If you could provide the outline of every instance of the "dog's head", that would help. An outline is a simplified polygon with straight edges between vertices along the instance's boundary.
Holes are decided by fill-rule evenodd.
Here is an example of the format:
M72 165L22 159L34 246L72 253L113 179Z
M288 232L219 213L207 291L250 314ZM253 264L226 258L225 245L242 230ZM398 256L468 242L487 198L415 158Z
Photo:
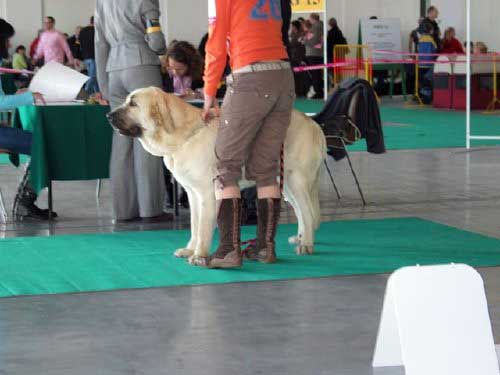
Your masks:
M169 111L168 96L161 89L153 87L140 89L133 92L128 96L124 104L114 110L107 115L108 121L120 134L135 138L140 138L144 136L153 136L163 130L167 132L171 132L173 124Z

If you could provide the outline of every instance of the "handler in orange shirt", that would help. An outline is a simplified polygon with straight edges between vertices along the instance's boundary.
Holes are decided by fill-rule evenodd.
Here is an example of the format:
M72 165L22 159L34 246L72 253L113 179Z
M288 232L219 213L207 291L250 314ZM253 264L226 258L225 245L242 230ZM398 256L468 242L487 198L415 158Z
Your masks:
M232 268L242 266L242 255L240 247L240 230L241 198L238 183L242 176L242 167L245 167L246 178L256 181L258 190L258 238L256 246L244 251L247 258L269 264L276 260L274 239L280 214L281 196L278 182L280 153L290 121L295 94L293 77L284 41L284 33L288 31L290 13L290 0L210 0L209 4L210 30L206 48L204 121L208 118L209 111L215 102L215 94L229 54L232 72L227 81L228 89L223 103L215 150L217 159L216 194L218 211L217 220L220 236L220 244L216 251L208 260L208 268Z

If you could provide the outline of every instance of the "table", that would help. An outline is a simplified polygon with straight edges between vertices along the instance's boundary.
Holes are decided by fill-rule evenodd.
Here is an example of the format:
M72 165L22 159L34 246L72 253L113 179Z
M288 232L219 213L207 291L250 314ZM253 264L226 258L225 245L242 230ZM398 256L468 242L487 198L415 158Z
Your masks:
M407 93L407 87L406 80L407 76L406 69L404 64L390 63L383 64L373 64L373 71L391 71L390 88L390 92L389 94L391 98L394 93L394 83L397 72L401 72L402 78L402 89L404 98L406 101Z
M95 180L109 178L109 163L111 152L113 131L105 116L110 110L108 106L90 105L76 105L67 105L25 106L17 109L13 118L13 126L33 133L30 182L33 188L38 193L45 188L49 188L49 212L52 213L52 181ZM11 162L17 166L19 162L19 155L11 155Z

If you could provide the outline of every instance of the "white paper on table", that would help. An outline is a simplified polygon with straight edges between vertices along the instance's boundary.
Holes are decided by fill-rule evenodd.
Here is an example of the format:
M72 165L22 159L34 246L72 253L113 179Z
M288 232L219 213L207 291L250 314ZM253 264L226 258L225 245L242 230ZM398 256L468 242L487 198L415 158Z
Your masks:
M49 62L41 68L33 78L29 87L29 91L41 93L47 103L54 102L70 102L76 99L84 84L88 81L89 77L59 63L55 62Z

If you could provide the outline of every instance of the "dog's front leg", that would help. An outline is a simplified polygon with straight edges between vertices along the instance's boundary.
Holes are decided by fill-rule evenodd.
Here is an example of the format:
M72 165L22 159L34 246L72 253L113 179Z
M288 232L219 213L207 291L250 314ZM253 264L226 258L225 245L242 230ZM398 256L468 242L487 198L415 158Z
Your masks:
M201 198L200 203L200 211L199 220L197 228L197 238L198 240L194 255L190 259L190 263L194 265L205 265L211 248L216 219L216 201L212 190L207 189L199 192Z

